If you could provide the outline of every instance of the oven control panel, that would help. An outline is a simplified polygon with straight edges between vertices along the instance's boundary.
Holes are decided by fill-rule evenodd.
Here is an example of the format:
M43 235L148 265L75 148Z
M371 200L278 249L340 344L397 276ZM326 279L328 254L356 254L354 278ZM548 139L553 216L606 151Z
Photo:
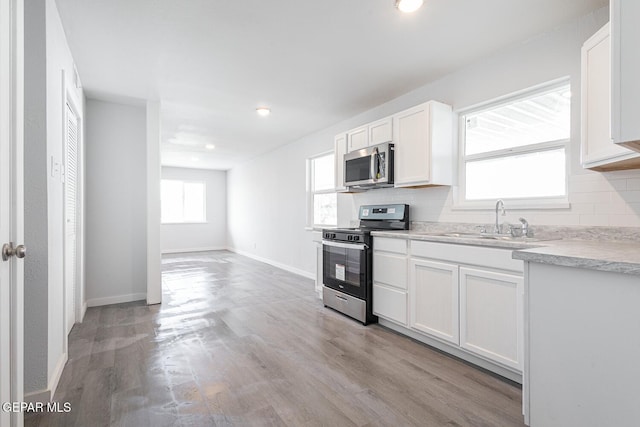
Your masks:
M323 230L323 240L332 241L344 242L349 243L367 243L367 236L371 235L368 231L364 231L356 229L334 229L330 230Z

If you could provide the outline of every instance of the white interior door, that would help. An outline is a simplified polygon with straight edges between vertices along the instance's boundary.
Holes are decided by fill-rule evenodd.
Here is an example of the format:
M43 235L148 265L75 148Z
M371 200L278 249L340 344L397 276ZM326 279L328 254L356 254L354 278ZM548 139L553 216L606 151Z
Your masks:
M0 257L0 402L18 402L23 400L23 288L23 262L15 256L14 248L23 241L23 153L22 149L23 129L23 0L0 0L0 245L4 256ZM23 417L21 413L0 410L0 426L23 426ZM25 252L20 252L22 258Z
M10 81L10 67L7 61L8 36L7 29L9 3L4 0L0 0L0 53L1 57L0 82L0 215L0 246L11 241L11 208L10 204L11 190L11 152L10 129L11 117L8 93ZM11 274L12 262L6 262L0 261L0 402L11 402L11 396L11 298ZM0 426L10 425L10 414L0 410Z
M78 202L78 156L79 120L73 108L67 103L66 107L65 124L65 182L64 187L65 209L64 267L65 317L65 326L68 335L76 321L76 309L75 305L77 286L77 224Z

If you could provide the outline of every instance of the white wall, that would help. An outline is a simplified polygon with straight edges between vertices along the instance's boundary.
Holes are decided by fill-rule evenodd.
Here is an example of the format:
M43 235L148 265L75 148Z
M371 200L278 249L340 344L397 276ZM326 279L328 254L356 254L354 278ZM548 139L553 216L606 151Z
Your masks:
M583 170L579 165L580 105L580 46L608 20L608 8L604 8L523 43L517 44L385 104L259 157L228 172L229 214L229 246L240 252L264 258L312 273L315 269L314 247L308 232L304 230L305 194L305 160L308 156L332 149L334 135L429 100L437 100L451 105L458 110L558 78L570 76L572 87L572 137L569 155L571 159L569 185L571 208L567 210L511 212L509 218L524 214L532 224L587 225L633 225L638 223L638 209L632 205L640 196L633 188L640 188L640 172L626 172L601 174ZM412 220L429 221L491 223L491 211L452 211L452 189L448 187L418 189L380 189L358 194L339 194L339 225L345 225L356 219L358 205L372 203L410 203ZM251 207L260 207L264 220L257 223L253 219ZM601 212L615 208L615 214Z
M206 188L206 223L200 224L163 224L161 228L161 247L163 253L226 249L226 229L227 225L226 216L227 209L226 186L226 172L222 171L168 167L162 167L162 179L170 179L194 181L204 181Z
M147 256L146 260L147 292L146 299L148 304L160 304L162 299L162 290L161 227L160 223L161 219L160 184L161 176L160 155L161 133L161 104L156 101L146 101L146 162L147 166L146 187L147 191L146 198Z
M318 133L269 153L227 172L228 216L228 244L230 249L308 275L310 278L315 270L315 248L311 243L311 235L305 230L306 206L306 168L305 159L313 154L333 149L333 138L334 132L330 130Z
M146 163L146 106L132 106L88 99L86 105L86 286L87 305L92 306L146 299L147 252L146 247L147 232Z
M47 147L50 169L52 158L54 163L64 165L64 145L65 112L67 97L72 98L79 110L79 121L83 122L84 97L81 89L77 88L75 82L75 65L66 38L60 17L54 0L46 0L47 24ZM63 244L64 228L64 213L63 172L62 167L59 173L48 173L48 226L49 286L48 290L49 304L48 321L49 345L48 366L50 379L59 377L67 358L65 321L64 284L64 248ZM55 390L55 384L50 384L51 391ZM82 283L76 283L82 287ZM82 145L82 135L80 139Z
M55 388L66 359L64 315L63 260L63 217L64 213L62 168L64 148L63 120L67 95L73 99L80 111L80 118L82 122L83 98L82 89L76 88L73 81L75 66L54 0L44 2L26 2L25 9L25 241L29 249L29 255L25 260L25 395L45 396Z
M507 213L506 222L517 223L520 216L525 216L532 225L640 226L640 171L630 171L601 173L583 169L580 164L580 51L583 42L608 21L608 8L604 8L524 44L481 61L391 102L394 106L403 107L430 99L436 99L453 105L455 111L513 92L564 76L570 76L572 89L571 141L568 152L570 162L568 179L570 208L546 210L514 210L506 203ZM450 187L417 189L382 189L356 194L352 197L351 218L357 219L357 207L363 204L392 202L410 204L412 220L425 221L481 223L491 223L494 217L493 210L457 210L453 208L454 189Z

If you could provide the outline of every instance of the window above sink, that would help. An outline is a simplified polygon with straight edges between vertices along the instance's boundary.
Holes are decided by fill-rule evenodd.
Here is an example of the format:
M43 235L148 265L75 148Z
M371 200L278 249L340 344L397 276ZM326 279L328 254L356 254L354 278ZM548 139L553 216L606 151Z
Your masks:
M567 148L571 135L571 87L568 79L561 79L459 112L460 121L459 144L460 159L459 170L459 187L454 208L486 209L491 207L495 199L501 198L510 201L510 205L520 208L568 207L567 188Z

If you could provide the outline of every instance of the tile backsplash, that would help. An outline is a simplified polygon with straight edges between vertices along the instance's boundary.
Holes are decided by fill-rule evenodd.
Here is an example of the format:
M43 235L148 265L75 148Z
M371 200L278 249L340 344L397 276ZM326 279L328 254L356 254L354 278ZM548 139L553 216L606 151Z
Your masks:
M588 171L570 176L568 180L570 207L561 209L510 209L508 201L504 201L508 215L501 217L501 222L518 223L518 217L524 217L533 225L635 227L640 227L640 170L628 170L602 173ZM491 223L494 217L493 209L479 210L463 210L453 208L453 187L429 187L410 189L380 189L348 195L351 199L351 220L357 219L358 207L363 204L406 203L411 206L411 221L438 222L474 223L480 224Z

